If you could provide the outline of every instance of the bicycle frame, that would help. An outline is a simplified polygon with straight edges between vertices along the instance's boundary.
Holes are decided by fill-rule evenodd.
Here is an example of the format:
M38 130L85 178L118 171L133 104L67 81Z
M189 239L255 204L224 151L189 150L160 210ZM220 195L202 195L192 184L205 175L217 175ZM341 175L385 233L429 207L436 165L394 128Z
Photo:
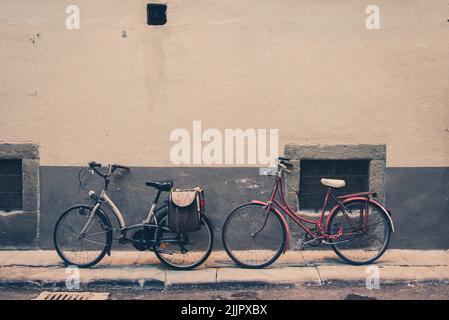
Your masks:
M156 209L157 203L161 192L159 191L156 197L151 206L147 217L142 223L134 225L127 227L126 223L120 210L115 204L109 197L106 192L106 187L101 192L99 198L93 191L89 191L89 195L95 202L92 212L86 224L80 234L84 234L89 231L94 217L96 212L100 207L103 201L111 210L119 223L121 239L126 239L126 232L129 230L142 227L153 227L158 228L158 222L155 213L160 210L166 207L166 204ZM151 224L152 219L154 219L154 224Z
M337 234L332 235L327 233L328 226L331 216L336 213L340 208L346 219L354 228L358 232L364 232L358 226L354 225L351 219L345 210L344 203L356 200L366 201L366 206L371 201L387 212L387 213L393 233L394 227L390 215L389 210L385 208L377 202L368 197L376 193L372 192L364 192L342 196L337 198L332 194L332 188L328 188L325 198L322 211L317 219L313 220L302 217L291 209L285 197L283 188L282 177L283 171L289 171L282 168L276 174L276 179L269 199L267 202L256 200L250 202L264 205L266 210L266 217L264 222L260 229L254 233L257 234L264 228L270 211L273 210L280 216L287 230L287 241L283 252L287 250L290 234L289 228L286 220L283 214L287 215L290 219L304 230L314 240L318 239L323 240L335 240L342 236L342 231L340 228ZM330 210L326 222L324 219L327 205L331 197L337 204ZM363 210L360 218L364 224L368 224L368 214L364 215ZM305 224L312 224L314 227L310 228ZM315 227L318 232L317 234L312 231ZM280 201L275 198L279 195ZM340 198L345 200L340 202Z
M329 201L329 198L332 197L336 201L338 206L342 207L337 199L333 195L330 188L328 190L324 202L323 208L320 214L318 219L312 220L302 217L295 213L291 208L285 198L284 193L282 182L280 175L276 175L276 180L269 199L266 203L267 207L265 208L270 211L272 208L277 211L286 214L290 218L298 225L307 233L314 238L317 236L304 224L313 224L322 235L326 238L330 238L333 237L329 235L324 231L327 227L327 223L324 224L324 230L323 227L323 221L325 213L325 209ZM278 194L281 202L275 198Z

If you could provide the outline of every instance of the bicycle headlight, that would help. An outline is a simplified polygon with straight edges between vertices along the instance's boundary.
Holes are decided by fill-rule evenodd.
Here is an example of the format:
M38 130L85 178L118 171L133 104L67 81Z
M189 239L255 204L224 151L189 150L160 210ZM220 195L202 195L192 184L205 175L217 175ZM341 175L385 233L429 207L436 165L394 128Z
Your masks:
M99 201L99 197L94 191L90 191L88 193L90 198L93 202L97 202Z

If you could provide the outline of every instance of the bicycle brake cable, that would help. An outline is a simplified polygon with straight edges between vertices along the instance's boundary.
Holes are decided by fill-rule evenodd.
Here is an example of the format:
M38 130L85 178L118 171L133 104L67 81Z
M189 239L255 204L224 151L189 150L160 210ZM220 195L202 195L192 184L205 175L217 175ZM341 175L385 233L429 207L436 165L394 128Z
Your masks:
M78 177L79 178L79 182L80 190L82 189L83 191L88 192L87 187L86 189L87 184L89 181L91 177L89 174L86 179L86 173L90 171L86 168L84 167L80 169ZM84 183L83 181L84 179Z

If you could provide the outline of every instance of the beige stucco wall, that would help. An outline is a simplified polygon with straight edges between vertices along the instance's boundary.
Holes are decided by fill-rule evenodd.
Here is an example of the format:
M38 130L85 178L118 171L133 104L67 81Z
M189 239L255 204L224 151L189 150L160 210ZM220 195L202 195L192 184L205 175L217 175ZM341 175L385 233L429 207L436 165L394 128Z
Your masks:
M147 166L169 166L170 132L176 128L192 128L192 120L201 120L204 128L279 128L280 147L287 143L310 144L361 143L387 144L387 166L449 166L449 13L447 0L381 0L371 1L349 0L238 0L168 0L168 24L162 27L146 26L146 1L93 0L1 0L0 7L0 141L33 141L41 144L41 165L80 165L92 160ZM370 31L365 28L365 8L369 3L380 6L381 30ZM65 29L65 7L75 3L81 8L81 30Z

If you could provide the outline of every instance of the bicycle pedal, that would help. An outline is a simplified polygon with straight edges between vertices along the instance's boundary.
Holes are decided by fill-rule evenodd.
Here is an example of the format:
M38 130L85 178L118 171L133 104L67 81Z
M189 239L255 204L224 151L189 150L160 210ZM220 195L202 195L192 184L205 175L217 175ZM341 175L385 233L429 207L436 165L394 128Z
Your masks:
M119 244L127 244L128 243L128 239L126 238L122 237L118 239Z

